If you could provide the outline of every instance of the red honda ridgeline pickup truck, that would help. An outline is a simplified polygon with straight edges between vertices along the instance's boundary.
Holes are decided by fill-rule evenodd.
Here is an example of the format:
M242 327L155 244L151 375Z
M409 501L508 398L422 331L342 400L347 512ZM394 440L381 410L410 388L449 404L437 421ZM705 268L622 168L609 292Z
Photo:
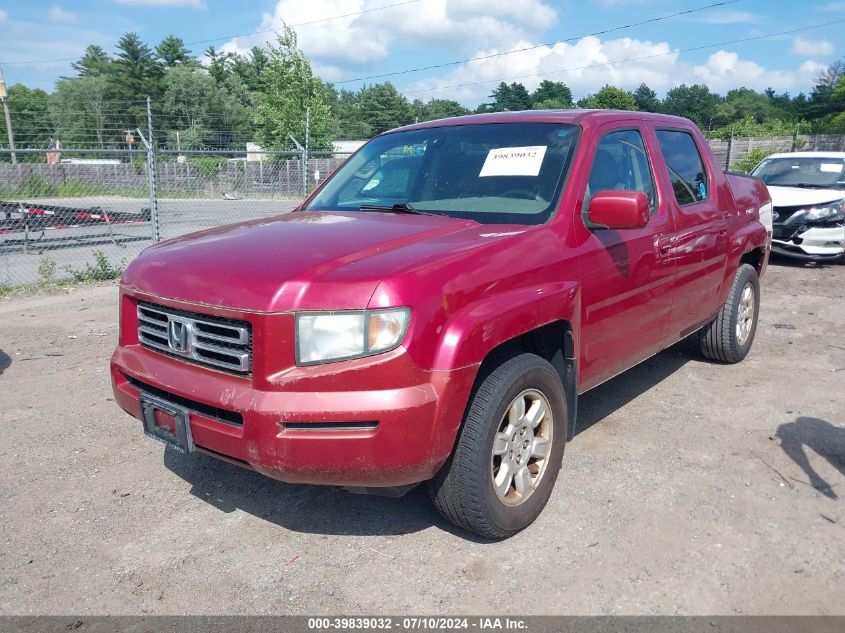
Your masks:
M640 113L582 110L519 112L471 116L410 125L375 137L350 158L299 207L287 215L216 228L151 246L129 265L120 284L120 342L113 356L111 372L117 404L143 422L145 432L185 452L200 451L284 481L339 486L359 492L399 493L425 480L436 508L457 525L487 537L504 538L530 525L547 502L561 466L565 442L575 436L577 396L695 332L705 357L723 362L741 361L753 342L759 306L759 279L767 265L771 241L759 213L771 201L762 181L723 173L699 130L686 119Z

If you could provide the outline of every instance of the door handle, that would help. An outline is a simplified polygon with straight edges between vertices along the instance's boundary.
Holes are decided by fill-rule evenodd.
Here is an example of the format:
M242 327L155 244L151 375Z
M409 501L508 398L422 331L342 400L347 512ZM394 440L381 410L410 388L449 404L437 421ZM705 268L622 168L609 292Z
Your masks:
M674 238L670 237L664 237L660 238L655 238L655 249L659 257L664 257L670 253L674 244Z

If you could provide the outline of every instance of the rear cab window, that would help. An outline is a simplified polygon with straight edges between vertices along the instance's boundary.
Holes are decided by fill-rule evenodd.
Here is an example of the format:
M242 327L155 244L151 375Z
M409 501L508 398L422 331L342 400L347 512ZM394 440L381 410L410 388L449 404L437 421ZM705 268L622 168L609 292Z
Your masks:
M655 131L664 160L668 169L675 197L680 207L708 200L710 193L709 177L700 152L691 133L681 130L657 129Z

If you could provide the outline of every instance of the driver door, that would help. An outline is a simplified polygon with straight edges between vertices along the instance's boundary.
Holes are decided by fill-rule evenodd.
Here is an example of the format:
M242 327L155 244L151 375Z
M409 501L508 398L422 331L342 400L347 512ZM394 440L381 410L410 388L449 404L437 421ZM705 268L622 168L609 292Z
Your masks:
M650 155L655 143L649 132L636 125L617 123L600 128L586 188L581 224L584 238L580 260L582 269L581 384L584 390L601 383L659 351L665 343L671 314L674 264L671 259L662 256L661 252L674 230L672 217L659 194ZM642 191L650 198L650 219L644 228L618 230L590 227L588 212L591 195L604 190Z

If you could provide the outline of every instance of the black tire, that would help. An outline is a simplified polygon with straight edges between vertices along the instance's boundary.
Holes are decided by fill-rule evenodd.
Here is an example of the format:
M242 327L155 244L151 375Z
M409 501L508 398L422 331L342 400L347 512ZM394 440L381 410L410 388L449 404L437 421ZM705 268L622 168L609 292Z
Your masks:
M488 538L501 539L512 536L532 523L544 508L552 492L562 461L566 436L566 396L560 377L551 364L538 356L525 353L505 361L480 380L473 394L451 457L427 486L434 504L443 516L458 526ZM545 466L532 492L516 505L508 505L500 499L493 487L493 443L500 425L512 402L525 390L536 390L548 401L551 417L551 443Z
M743 263L737 271L731 290L725 303L714 320L700 330L699 337L701 352L707 359L728 363L736 363L744 359L750 350L755 336L759 313L760 293L759 280L755 267ZM740 317L743 292L749 285L753 294L753 314L748 333L743 340L737 332L737 324Z

